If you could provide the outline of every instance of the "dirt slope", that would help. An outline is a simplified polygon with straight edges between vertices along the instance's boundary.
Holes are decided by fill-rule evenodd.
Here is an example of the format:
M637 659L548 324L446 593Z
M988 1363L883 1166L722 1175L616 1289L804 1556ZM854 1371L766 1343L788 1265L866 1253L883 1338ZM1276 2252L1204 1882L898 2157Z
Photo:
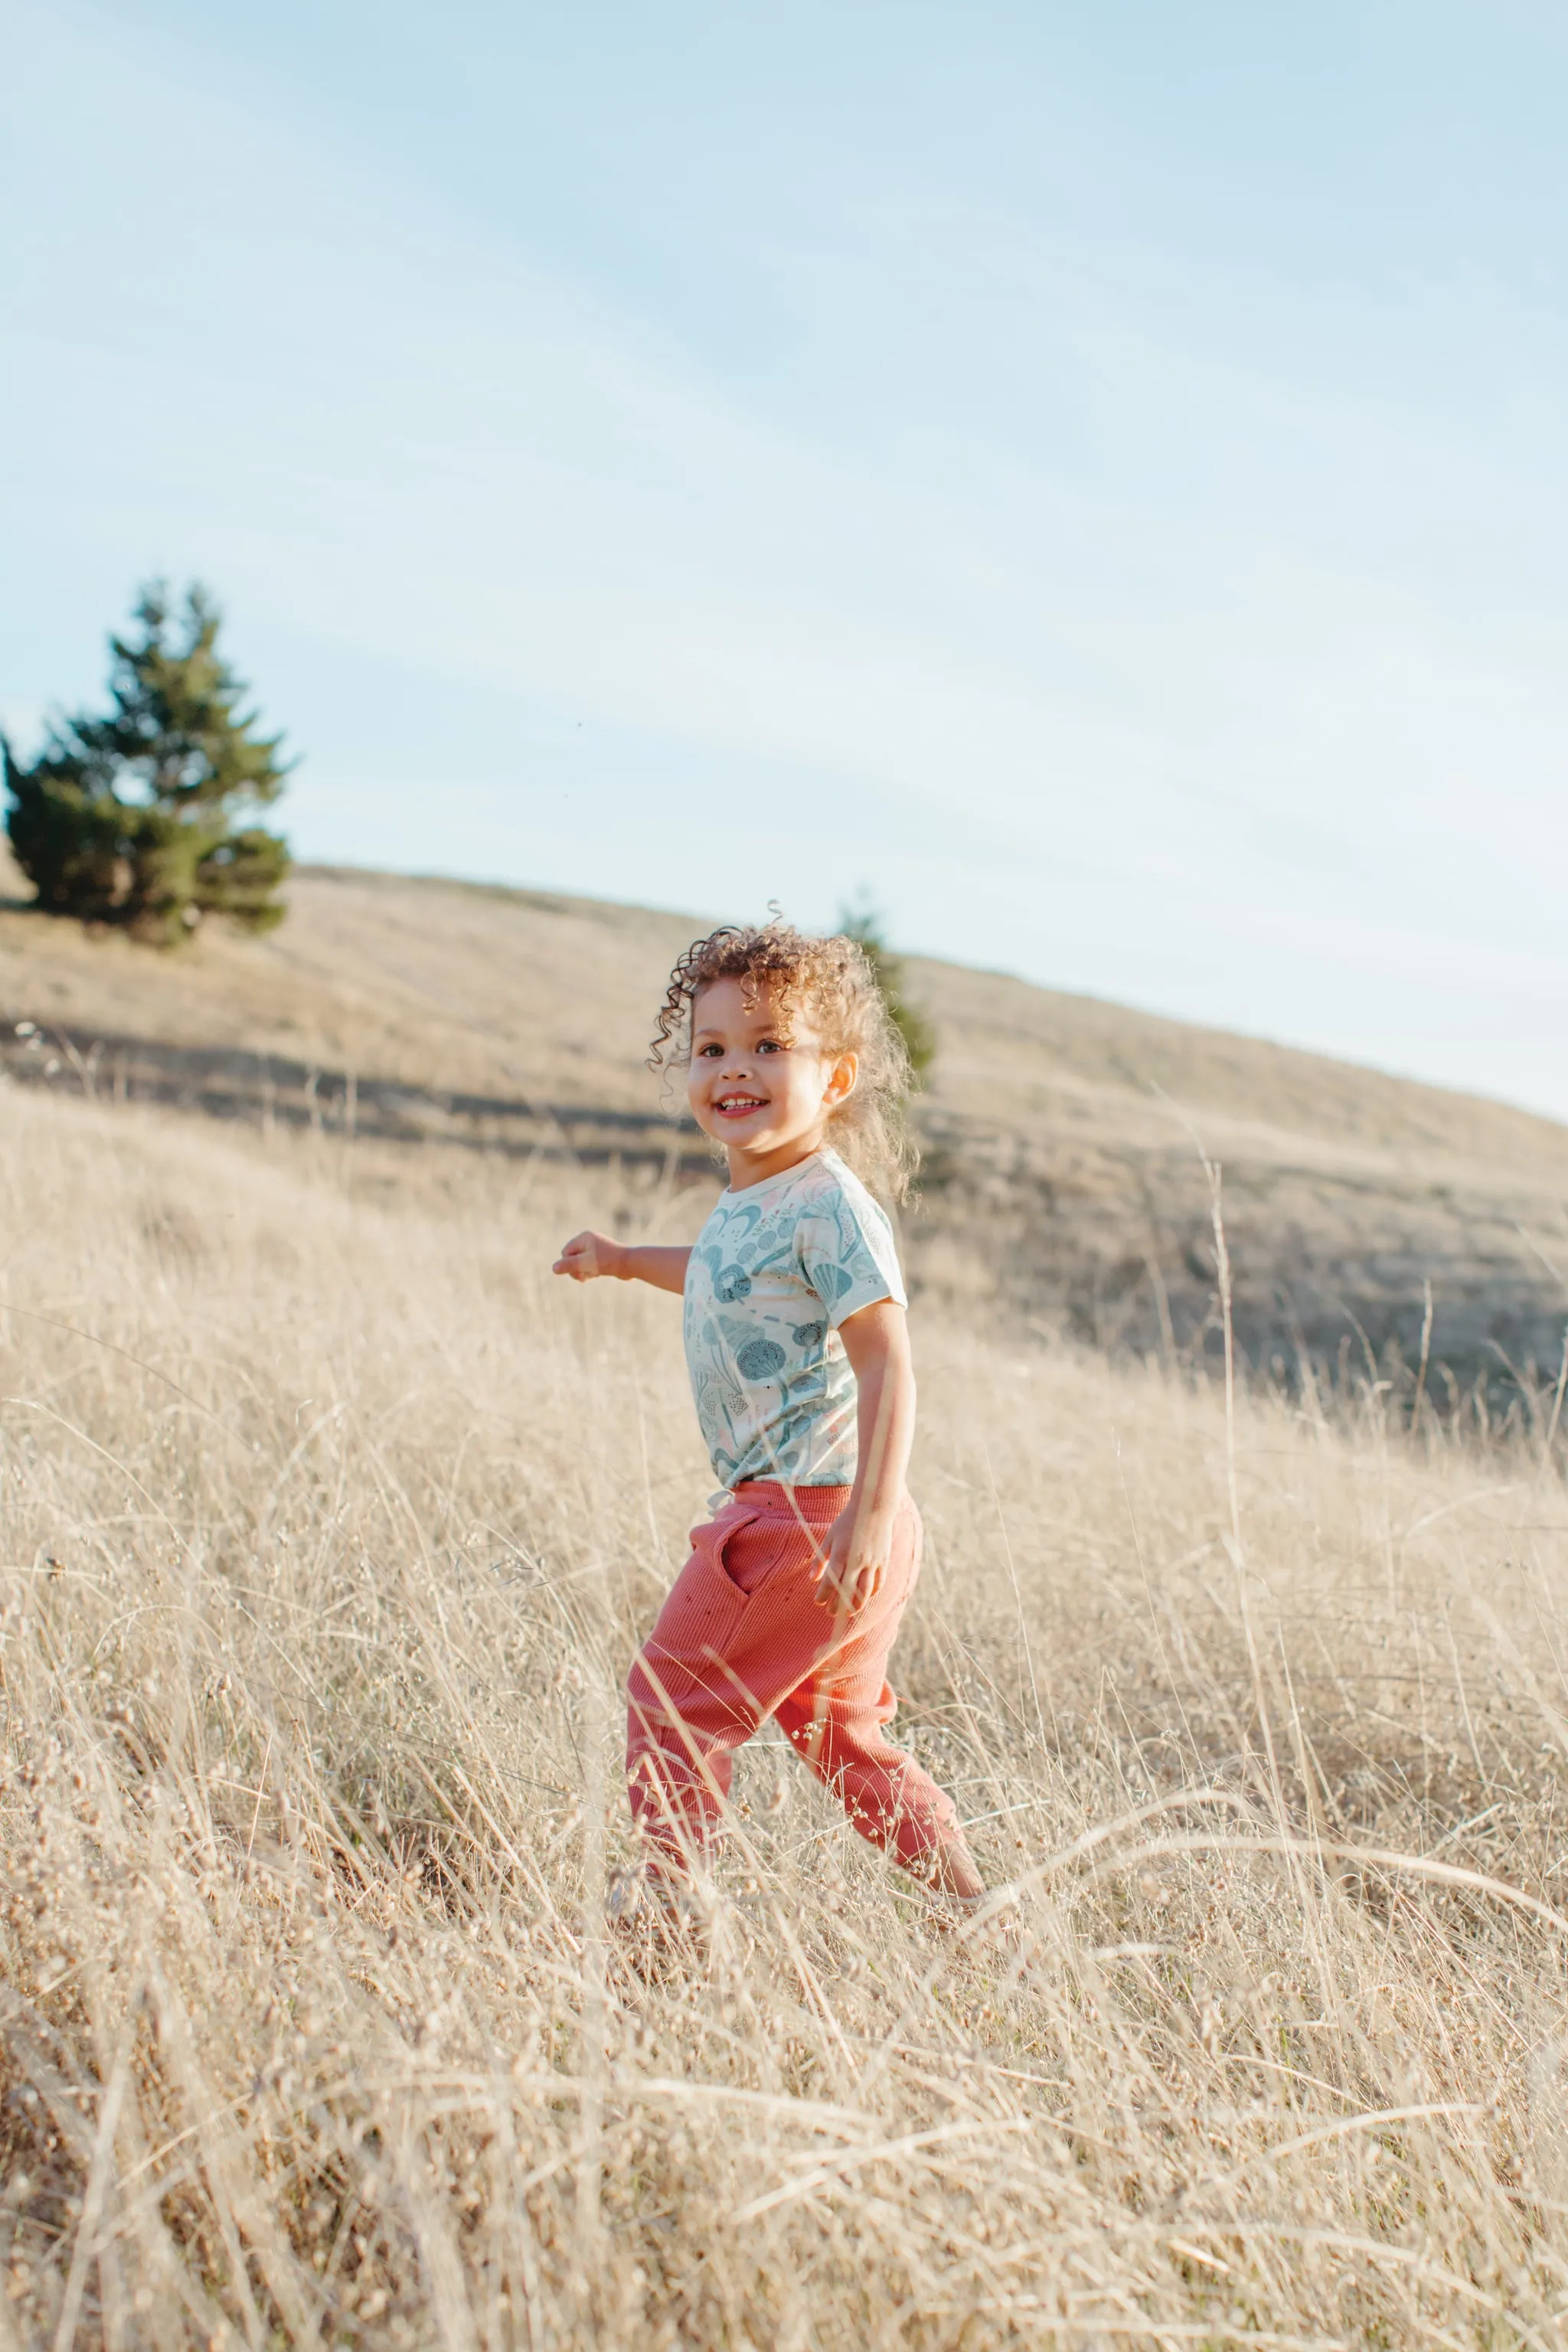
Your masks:
M1196 1143L1222 1163L1240 1339L1251 1359L1293 1370L1303 1354L1323 1369L1382 1360L1392 1341L1418 1362L1430 1284L1429 1383L1444 1393L1440 1363L1466 1384L1505 1360L1556 1374L1568 1290L1542 1260L1568 1271L1568 1129L1528 1114L1319 1057L967 969L915 961L910 986L939 1027L940 1058L921 1118L930 1160L924 1202L907 1226L913 1271L930 1286L972 1291L1106 1344L1151 1349L1211 1344L1215 1277L1207 1184ZM33 915L12 874L0 874L0 1063L19 1081L162 1098L211 1113L312 1123L409 1139L661 1161L702 1173L701 1145L669 1127L641 1058L670 960L697 927L690 918L527 892L348 871L305 869L292 882L290 919L262 941L213 933L168 956Z

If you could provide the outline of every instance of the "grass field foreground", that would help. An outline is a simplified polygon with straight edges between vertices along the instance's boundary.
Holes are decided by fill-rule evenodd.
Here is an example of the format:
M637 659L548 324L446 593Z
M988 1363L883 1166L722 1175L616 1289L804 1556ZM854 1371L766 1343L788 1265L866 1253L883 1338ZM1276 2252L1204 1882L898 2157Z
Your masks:
M619 1180L281 1133L268 1137L9 1090L0 1096L0 1655L4 1682L0 2345L805 2347L1555 2345L1568 2339L1568 1936L1561 1829L1568 1787L1568 1503L1549 1396L1506 1446L1391 1431L1375 1395L1316 1411L1242 1395L1228 1440L1224 1390L919 1318L925 1571L896 1660L904 1737L953 1787L1000 1899L987 1932L946 1939L773 1738L747 1750L709 1961L645 1984L605 1937L603 1890L626 1852L619 1688L709 1486L685 1395L674 1303L621 1286L552 1283L551 1245L590 1215L679 1234L693 1203Z

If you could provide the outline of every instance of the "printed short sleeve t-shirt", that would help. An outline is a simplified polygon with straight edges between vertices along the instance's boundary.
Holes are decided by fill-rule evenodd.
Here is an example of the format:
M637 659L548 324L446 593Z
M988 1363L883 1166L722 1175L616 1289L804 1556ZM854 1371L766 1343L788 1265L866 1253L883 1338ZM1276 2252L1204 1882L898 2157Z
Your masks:
M725 1489L756 1477L809 1486L850 1484L857 1465L856 1382L837 1327L848 1317L879 1299L907 1304L889 1220L838 1155L825 1150L773 1178L721 1198L693 1247L684 1289L684 1340L694 1401L717 1476Z

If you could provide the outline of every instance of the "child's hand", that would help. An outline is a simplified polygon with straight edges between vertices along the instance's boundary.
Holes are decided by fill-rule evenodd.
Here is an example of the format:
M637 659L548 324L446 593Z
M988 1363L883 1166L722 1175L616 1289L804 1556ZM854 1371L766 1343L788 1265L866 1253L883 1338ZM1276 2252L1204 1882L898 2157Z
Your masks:
M826 1555L816 1580L815 1597L821 1606L851 1612L865 1609L874 1600L887 1575L891 1556L895 1515L891 1512L861 1510L849 1507L835 1520L829 1538Z
M624 1276L625 1245L591 1229L575 1235L564 1244L552 1268L553 1273L584 1282L599 1277L620 1277Z

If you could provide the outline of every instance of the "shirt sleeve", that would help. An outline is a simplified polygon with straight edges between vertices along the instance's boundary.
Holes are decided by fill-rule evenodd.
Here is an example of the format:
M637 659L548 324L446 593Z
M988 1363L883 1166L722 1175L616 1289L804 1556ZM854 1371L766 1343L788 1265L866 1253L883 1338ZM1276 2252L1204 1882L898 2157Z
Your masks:
M868 1193L858 1198L845 1188L835 1187L833 1193L814 1202L797 1228L797 1252L805 1278L824 1307L827 1324L833 1329L864 1307L886 1299L905 1307L907 1300L889 1222Z

